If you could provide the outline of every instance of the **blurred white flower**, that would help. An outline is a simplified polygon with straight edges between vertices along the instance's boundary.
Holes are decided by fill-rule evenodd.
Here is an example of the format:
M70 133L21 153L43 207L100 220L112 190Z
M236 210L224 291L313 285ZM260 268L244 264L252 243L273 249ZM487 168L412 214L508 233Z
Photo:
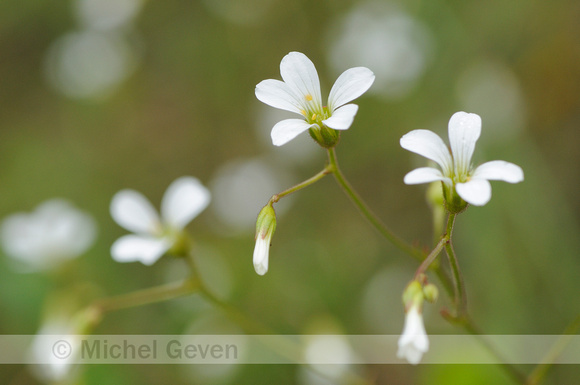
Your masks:
M76 11L80 24L91 29L103 31L108 31L124 27L132 21L137 16L143 5L143 0L76 0Z
M1 232L2 245L5 253L14 259L23 263L33 270L46 270L57 266L65 261L73 259L84 253L95 241L96 233L96 224L92 217L86 213L77 209L65 200L59 199L53 199L40 204L32 213L17 213L6 218L2 223Z
M373 87L369 92L391 99L399 99L406 96L416 85L426 70L434 46L431 32L427 28L421 21L401 9L394 2L384 1L371 1L358 4L341 20L331 27L328 33L327 43L329 64L337 74L344 66L363 65L372 69L376 76L376 81Z
M264 203L271 197L273 192L282 190L294 179L290 172L278 166L269 159L236 159L222 165L215 175L211 183L212 194L215 198L215 204L211 206L220 222L216 228L217 231L221 231L226 236L245 234L253 228L255 230L256 220L256 214L263 207ZM276 210L278 215L282 215L290 208L293 197L289 197L279 202Z
M56 315L46 321L38 331L32 343L30 353L30 360L33 364L32 369L33 374L40 380L49 384L62 383L71 383L77 374L77 366L73 363L78 357L80 350L81 342L80 337L71 320L65 313L57 316Z
M360 96L369 89L374 80L374 74L368 68L362 67L351 68L341 74L333 86L330 92L327 105L322 104L319 78L315 66L304 54L297 52L291 52L282 59L280 66L281 75L284 81L269 79L262 81L256 86L255 93L257 98L265 104L302 115L304 119L286 119L276 124L273 128L271 133L273 145L280 146L288 142L301 133L310 129L312 136L322 145L329 144L325 147L332 147L337 141L333 138L326 138L327 135L333 135L334 130L345 130L350 127L358 110L358 106L353 104L346 104Z
M351 366L352 361L355 360L355 355L346 337L339 335L329 335L320 334L316 335L311 335L306 337L306 344L304 354L304 360L307 365L303 365L299 373L300 383L304 385L331 385L343 382Z
M443 181L446 187L444 194L449 207L450 202L454 201L454 191L465 201L476 206L485 205L491 198L491 186L488 180L501 180L511 183L518 183L524 180L523 170L517 165L503 161L491 161L474 168L471 161L475 146L481 132L481 119L479 115L462 112L456 112L449 121L449 137L451 148L451 154L440 137L432 131L426 130L415 130L408 133L400 139L400 143L403 148L416 153L436 162L442 170L430 167L422 167L409 172L404 178L405 184L418 184L436 181Z
M455 88L458 101L463 110L473 110L478 112L481 116L485 116L486 124L490 133L481 139L491 143L504 143L509 140L513 140L524 128L527 117L527 108L522 88L517 76L511 68L500 61L492 60L479 60L469 66L459 74Z
M118 225L136 234L122 236L111 247L112 258L119 262L128 262L139 261L147 265L153 264L182 238L182 231L188 223L207 207L211 199L210 192L195 178L186 176L177 179L169 186L163 197L161 204L161 217L146 198L140 193L134 190L126 189L119 192L113 197L110 208L111 215Z
M419 363L424 353L426 353L429 347L429 341L425 329L422 316L418 305L412 305L406 314L404 328L403 332L398 341L398 348L397 357L406 359L410 363L415 365Z
M131 75L136 67L139 55L136 49L123 34L115 33L103 33L92 30L70 32L62 36L52 43L46 57L45 67L47 79L55 90L71 98L80 99L101 99L108 96L119 87L121 83Z

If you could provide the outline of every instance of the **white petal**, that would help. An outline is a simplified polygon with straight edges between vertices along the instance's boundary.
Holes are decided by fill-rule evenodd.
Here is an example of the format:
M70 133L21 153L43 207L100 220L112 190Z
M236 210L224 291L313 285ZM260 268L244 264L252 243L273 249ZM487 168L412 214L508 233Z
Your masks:
M260 275L264 275L268 270L269 255L270 241L270 237L263 238L259 236L256 241L255 247L253 255L253 263L256 273Z
M130 262L139 261L146 265L151 265L157 261L171 246L171 242L165 238L154 238L131 235L126 235L116 240L111 248L111 254L114 260L118 262Z
M322 106L319 77L314 65L304 54L297 52L291 52L282 59L280 66L281 75L286 84L300 97L304 98L302 102L307 103L306 97L310 96L313 100L309 103L315 103L316 106Z
M255 93L258 100L273 107L301 114L302 106L298 96L296 96L286 83L278 80L269 79L261 82L256 86Z
M113 197L110 208L110 212L113 218L119 225L128 230L140 234L144 234L155 235L160 233L161 229L160 219L156 211L148 200L140 193L133 190L127 189L119 192Z
M405 149L418 154L436 162L442 169L444 175L448 175L451 170L452 160L451 156L447 147L441 138L432 131L420 129L421 130L414 130L404 135L400 140L400 145Z
M455 166L456 175L466 175L471 165L471 159L474 151L475 145L481 133L481 119L479 115L471 113L461 112L457 112L450 119L448 127L448 132L450 144Z
M411 307L406 315L404 329L402 334L398 341L398 349L397 356L400 358L404 358L412 364L417 364L421 361L422 356L429 348L429 343L427 335L424 328L423 319L416 306Z
M181 230L194 218L207 207L211 199L210 191L203 186L199 180L193 177L186 176L177 179L170 185L164 195L161 205L161 211L163 220L174 228Z
M354 104L349 104L341 107L337 109L333 112L331 117L327 119L322 121L325 125L333 129L340 130L346 130L351 126L355 116L358 110L358 106Z
M404 183L409 185L416 184L428 183L439 180L444 181L451 182L451 180L443 175L440 170L430 167L421 167L423 168L418 168L406 174L404 178Z
M305 120L299 119L286 119L276 124L273 128L271 132L271 137L274 145L280 146L288 142L293 139L301 133L308 130L311 127L316 125L309 125Z
M474 178L493 180L499 180L511 183L518 183L524 180L524 174L522 169L515 164L504 161L491 161L483 164L476 168L473 175Z
M334 84L330 92L328 102L328 107L330 111L334 111L337 108L357 98L369 89L375 80L375 76L373 72L367 68L363 67L356 67L347 70L341 74Z
M472 178L471 180L465 183L457 183L455 187L457 192L462 199L471 204L477 206L481 206L486 204L491 198L491 185L487 180L478 178Z

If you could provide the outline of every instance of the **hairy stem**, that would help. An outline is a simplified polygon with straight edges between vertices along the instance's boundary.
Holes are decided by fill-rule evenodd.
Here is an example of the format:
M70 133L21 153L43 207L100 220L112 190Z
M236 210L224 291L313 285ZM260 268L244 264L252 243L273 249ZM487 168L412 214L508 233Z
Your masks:
M188 279L181 282L167 284L112 297L97 300L93 305L96 308L102 313L146 305L154 303L161 302L179 297L191 294L199 290L199 287L194 280Z
M339 167L334 148L328 149L329 166L336 180L343 190L360 212L371 224L380 233L397 248L409 255L421 261L426 257L422 251L409 245L403 240L394 234L371 210L354 190L343 175Z
M311 185L318 181L327 175L332 172L331 168L328 164L325 168L315 175L308 179L290 188L272 196L269 203L276 203L282 198L293 193Z

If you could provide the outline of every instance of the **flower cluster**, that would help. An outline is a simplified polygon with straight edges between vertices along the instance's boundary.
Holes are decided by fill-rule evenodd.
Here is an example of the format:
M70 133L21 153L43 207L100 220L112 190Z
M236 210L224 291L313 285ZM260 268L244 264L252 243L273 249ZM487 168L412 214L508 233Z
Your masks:
M515 164L499 160L489 161L474 168L472 161L476 143L481 133L481 117L474 113L458 112L451 117L448 127L450 149L437 134L428 130L413 130L399 139L402 148L420 155L436 163L440 167L420 167L406 174L403 182L407 184L437 183L437 188L430 202L442 212L446 209L449 214L448 229L432 252L425 259L402 295L406 313L403 331L399 339L397 356L417 365L430 347L423 319L423 301L434 302L437 297L437 287L428 283L424 273L444 247L451 257L451 232L455 215L466 209L468 205L483 206L491 199L491 179L513 183L521 182L524 178L523 170ZM272 129L271 136L274 145L281 146L307 130L319 145L328 150L329 162L320 173L298 185L273 196L260 212L257 219L253 263L256 274L263 275L268 272L270 243L276 229L277 219L273 205L281 198L307 186L332 173L354 202L358 198L343 178L336 162L335 148L340 137L340 132L351 128L359 107L351 102L366 92L376 79L374 73L366 67L350 68L341 74L332 87L326 106L322 101L319 78L314 64L303 53L291 52L279 63L282 80L267 79L256 85L255 94L260 101L273 107L297 113L302 118L281 120ZM179 257L190 256L191 243L184 228L210 204L211 196L209 191L196 177L184 176L171 183L161 200L160 214L144 195L134 190L124 189L115 194L110 205L110 213L116 224L133 233L122 236L113 243L110 251L113 259L119 262L139 262L150 266L167 253ZM74 208L65 201L53 200L40 205L33 214L17 214L7 218L2 225L1 233L6 253L38 269L45 269L65 260L72 259L88 249L95 237L96 227L92 218ZM47 323L40 332L77 332L85 326L96 322L96 314L80 312L82 321L75 324L59 318ZM52 380L59 380L70 371L70 362L63 361L51 366L44 376ZM36 351L44 352L47 342L40 336L35 343ZM362 215L370 216L365 208ZM455 281L460 282L454 274Z
M362 67L351 68L340 75L331 90L326 107L322 103L318 75L312 62L303 53L291 52L281 60L280 70L283 81L270 79L259 82L254 93L259 100L273 107L300 114L303 119L289 119L281 121L274 126L271 134L274 145L280 146L307 130L317 143L328 149L330 164L334 158L334 150L339 138L339 131L350 128L359 107L349 103L367 91L374 81L374 75L369 69ZM438 135L428 130L414 130L400 138L400 144L403 148L421 155L438 164L440 168L422 167L409 172L404 178L406 185L442 181L443 202L439 199L431 199L437 210L443 216L443 205L450 215L450 222L470 204L477 206L485 205L491 198L490 180L500 180L512 183L522 182L524 178L522 169L515 164L497 160L484 163L477 167L473 167L472 160L476 143L481 133L481 119L476 113L456 112L449 121L450 151ZM421 265L415 279L407 286L403 297L406 311L405 326L398 343L399 347L397 355L413 364L419 363L429 344L422 317L422 306L425 299L433 303L437 296L436 286L427 283L426 278L422 272L428 265ZM261 276L268 271L269 244L276 226L276 218L272 205L280 196L273 196L272 200L259 213L256 229L256 242L253 259L256 272ZM450 243L450 233L438 245L427 262L431 263L441 250L444 242ZM332 170L344 189L349 189L338 170L338 166L334 162ZM314 177L287 191L293 192L306 186L318 178Z

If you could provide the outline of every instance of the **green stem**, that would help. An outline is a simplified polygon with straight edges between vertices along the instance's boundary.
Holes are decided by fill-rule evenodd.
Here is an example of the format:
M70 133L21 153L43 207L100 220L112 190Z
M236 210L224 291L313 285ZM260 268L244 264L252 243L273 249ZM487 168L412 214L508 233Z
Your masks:
M445 247L451 267L454 286L456 314L456 318L461 318L466 317L467 311L467 303L464 283L457 258L452 245L452 234L456 217L457 214L450 213L448 219L446 233L446 237L448 240L445 245Z
M499 362L506 362L503 356L490 344L488 340L484 338L481 331L477 328L471 319L465 314L460 325L470 334L477 338L482 345L493 355L498 358ZM513 364L509 364L500 364L500 367L516 382L520 384L525 384L526 379L525 375L518 370Z
M334 148L328 149L329 166L336 180L343 190L358 209L361 214L370 222L373 227L377 230L389 241L400 250L421 261L425 258L425 254L420 250L411 246L397 236L374 214L350 185L342 173L339 167Z
M580 328L580 314L566 329L563 334L558 339L544 357L541 363L536 366L536 367L528 377L525 383L527 385L537 385L541 383L554 363L556 359L562 352L565 349L573 335L577 333Z
M262 324L250 318L237 308L230 304L220 299L205 287L198 272L191 254L187 259L193 279L199 283L199 293L207 300L217 307L223 310L227 317L242 328L247 333L258 335L269 335L271 336L276 334L273 330ZM288 358L292 362L297 362L302 356L302 347L291 340L281 335L273 341L270 337L268 345L276 352ZM355 373L345 372L345 384L360 385L369 385L372 383ZM315 366L309 366L310 370L331 381L334 380L325 373L322 372Z
M440 240L432 251L423 261L419 267L416 271L415 276L416 281L421 274L425 272L441 252L444 246L448 241L446 234Z
M360 212L378 232L399 249L409 255L422 262L428 257L424 252L417 248L411 246L393 233L368 207L360 197L354 190L343 175L339 167L336 155L335 148L328 149L329 164L328 167L334 175L336 180L343 190ZM434 270L443 286L450 296L453 295L454 287L448 274L439 266Z
M328 164L324 169L312 177L290 188L272 196L270 200L270 204L278 202L282 198L293 193L311 185L318 181L327 175L332 172L331 168Z
M102 313L140 306L160 302L179 297L191 294L199 290L199 285L193 280L189 279L184 281L176 283L172 283L142 290L122 295L98 300L92 305Z

